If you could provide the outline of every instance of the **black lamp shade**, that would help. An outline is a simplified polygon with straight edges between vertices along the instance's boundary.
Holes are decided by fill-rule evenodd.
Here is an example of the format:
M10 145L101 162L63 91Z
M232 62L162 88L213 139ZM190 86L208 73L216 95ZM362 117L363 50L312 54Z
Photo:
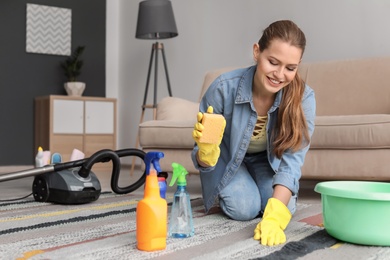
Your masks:
M141 39L164 39L176 37L178 34L173 11L171 3L169 0L146 0L139 3L138 19L137 24L136 34L136 38Z

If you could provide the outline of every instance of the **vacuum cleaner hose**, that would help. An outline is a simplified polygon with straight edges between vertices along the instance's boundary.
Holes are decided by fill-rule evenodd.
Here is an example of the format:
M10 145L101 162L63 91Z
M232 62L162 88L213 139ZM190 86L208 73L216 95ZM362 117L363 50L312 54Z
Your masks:
M141 150L137 149L133 149L125 149L114 151L107 149L101 150L95 153L84 162L78 172L80 176L86 178L90 173L92 167L95 163L100 162L106 162L111 160L113 165L111 179L111 188L115 193L120 194L126 194L132 192L138 188L145 183L146 175L146 170L142 175L135 183L126 187L119 187L120 165L120 157L129 156L134 156L139 157L143 162L146 153Z
M113 163L112 174L116 173L116 172L120 171L120 160L118 156L114 151L108 149L104 149L97 152L96 152L90 157L88 159L80 168L78 172L81 177L85 178L89 176L92 167L95 163L103 161L106 161L106 159L111 159L112 163Z
M146 177L146 168L143 173L139 179L134 183L133 184L126 187L119 187L118 182L119 184L119 179L120 171L115 172L113 171L111 178L111 188L115 193L120 194L126 194L132 192L137 189L145 183ZM144 158L146 154L144 151L138 149L133 149L131 148L127 149L117 150L116 153L119 157L130 156L135 156L141 158L143 163L144 162Z

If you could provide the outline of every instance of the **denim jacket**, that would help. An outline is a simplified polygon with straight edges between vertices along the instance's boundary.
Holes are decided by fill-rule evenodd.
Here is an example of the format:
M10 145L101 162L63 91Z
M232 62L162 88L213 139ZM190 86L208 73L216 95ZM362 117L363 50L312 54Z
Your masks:
M223 115L226 120L226 126L220 147L221 153L218 161L215 166L206 168L199 166L196 159L196 155L198 148L196 143L192 152L192 159L195 166L200 172L200 176L202 185L202 193L206 211L208 211L214 204L220 191L225 187L236 173L244 158L257 120L257 113L252 100L252 84L256 66L252 66L248 68L238 69L221 75L211 84L200 102L200 112L206 112L209 105L213 106L214 113ZM272 140L270 139L272 130L276 124L278 111L282 95L283 88L277 94L274 102L268 113L268 122L266 127L267 137L267 150L268 160L275 173L273 180L273 185L282 185L288 188L294 195L298 192L302 166L309 147L308 145L295 152L288 150L284 153L280 159L273 154ZM314 92L310 87L306 85L302 101L303 110L306 118L310 137L314 130L314 125L316 105Z

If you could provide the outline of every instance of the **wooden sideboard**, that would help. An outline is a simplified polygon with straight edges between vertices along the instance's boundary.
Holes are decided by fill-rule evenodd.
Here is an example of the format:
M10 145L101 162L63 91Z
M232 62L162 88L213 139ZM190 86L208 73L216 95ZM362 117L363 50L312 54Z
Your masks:
M88 157L94 153L102 149L109 149L116 150L117 129L116 128L116 99L112 98L92 97L79 97L54 95L38 97L35 100L35 115L34 122L35 126L34 141L34 146L36 150L40 145L44 150L50 150L52 154L56 152L60 153L64 162L70 160L71 153L75 148L83 152ZM111 170L112 165L110 161L109 163L98 163L92 168L98 170Z

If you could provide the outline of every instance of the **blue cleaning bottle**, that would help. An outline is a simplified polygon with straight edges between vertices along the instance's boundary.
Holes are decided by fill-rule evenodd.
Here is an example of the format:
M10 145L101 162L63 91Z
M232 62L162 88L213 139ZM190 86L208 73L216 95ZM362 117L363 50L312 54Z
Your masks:
M194 230L192 212L190 200L190 196L186 188L187 184L186 180L187 170L181 165L177 163L172 163L173 171L173 175L169 186L173 186L173 185L177 179L177 190L174 195L174 199L173 201L169 223L168 234L170 237L179 238L185 238L190 237L194 235Z

